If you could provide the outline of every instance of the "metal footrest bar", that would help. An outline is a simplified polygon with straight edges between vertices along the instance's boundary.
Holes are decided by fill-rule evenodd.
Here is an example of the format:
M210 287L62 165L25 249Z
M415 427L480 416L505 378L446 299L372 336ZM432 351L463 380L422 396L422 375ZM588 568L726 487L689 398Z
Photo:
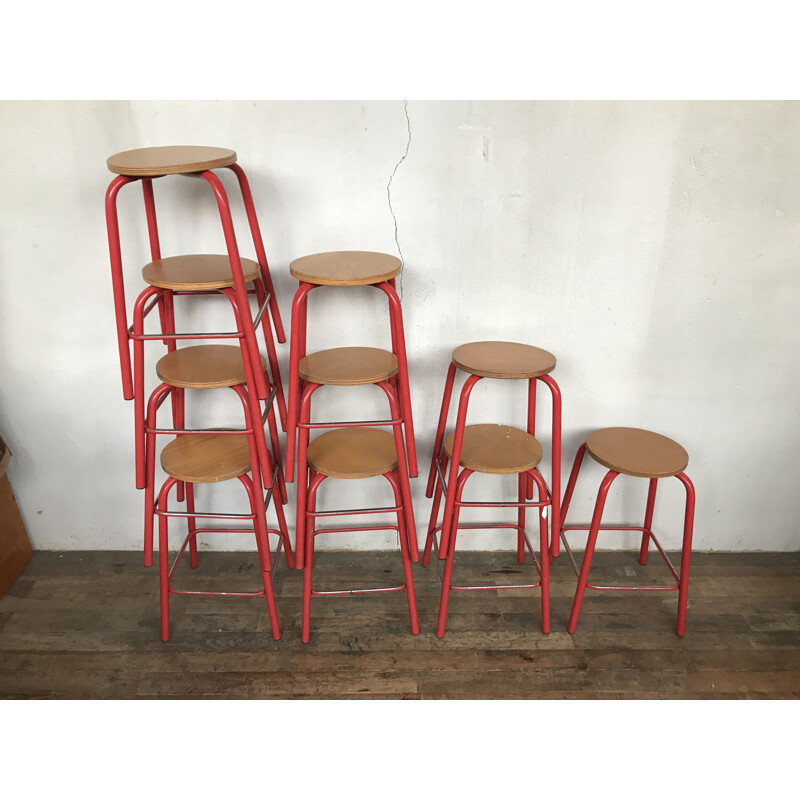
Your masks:
M540 581L534 584L486 585L455 586L451 584L450 589L454 591L467 591L517 589L533 589L541 586L541 566L536 556L531 543L524 528L513 524L474 523L470 524L458 525L457 530L468 529L510 529L515 530L522 535L526 548L532 559L535 569L540 577ZM442 525L433 528L433 542L435 566L439 580L443 579L442 569L438 553L437 531L441 531Z
M625 591L678 591L680 577L660 543L651 530L641 526L600 525L598 530L631 531L646 533L653 542L666 565L677 582L671 586L598 586L587 582L585 587L596 590ZM566 537L566 532L572 530L582 530L586 531L590 530L590 525L569 525L562 528L560 538L576 576L580 576L580 567L573 554Z

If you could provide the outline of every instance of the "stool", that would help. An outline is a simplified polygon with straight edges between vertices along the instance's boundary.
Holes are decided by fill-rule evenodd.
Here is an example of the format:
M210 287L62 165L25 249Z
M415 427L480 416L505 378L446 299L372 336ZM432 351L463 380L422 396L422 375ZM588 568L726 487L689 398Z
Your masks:
M284 545L288 567L294 568L294 561L281 503L273 503L278 519L279 529L271 529L267 527L266 508L274 497L272 488L264 499L260 492L262 466L257 439L258 424L251 414L247 390L241 385L233 385L242 402L246 426L244 430L183 431L178 437L166 445L161 454L161 464L168 477L162 486L156 503L152 504L154 441L148 442L148 495L153 515L159 516L159 556L161 623L161 639L166 642L169 638L169 599L171 594L256 597L265 596L273 639L280 639L280 631L273 589L273 567L268 538L269 533L279 535L276 557ZM180 590L172 585L173 576L188 544L192 568L197 566L197 534L211 532L251 532L255 534L263 585L261 590L250 592L217 592ZM214 483L238 478L246 490L250 506L250 514L210 512L198 512L195 507L194 488L195 483ZM187 518L188 533L171 568L169 563L168 522L170 517ZM154 419L156 408L174 388L163 383L150 398L148 413L148 437L155 436ZM200 518L252 521L252 528L200 528L195 521ZM185 484L187 512L169 511L168 504L170 490L177 484Z
M163 356L156 365L156 373L162 382L151 395L148 404L146 427L146 456L144 554L144 566L152 565L153 545L153 510L155 499L155 438L157 434L204 435L208 433L206 429L158 428L156 413L167 397L188 389L202 390L218 388L230 388L236 392L245 407L250 420L257 420L256 424L247 423L247 428L251 429L258 455L261 482L267 490L277 486L281 504L287 503L286 490L282 475L279 438L272 403L273 389L263 416L255 393L244 388L253 385L252 380L248 382L248 362L243 360L240 348L224 345L203 345L175 350ZM269 425L272 454L268 449L264 432L264 422ZM282 531L285 527L282 508L276 505ZM179 490L178 501L184 499Z
M395 277L401 273L402 263L397 257L380 253L356 251L342 251L316 254L300 258L290 263L290 273L300 282L292 306L287 423L286 481L293 481L297 438L297 428L300 400L304 390L300 373L300 362L306 355L307 313L307 299L310 291L320 286L373 286L386 294L389 306L392 351L397 363L397 374L393 379L399 400L401 422L405 432L406 452L409 475L414 478L418 474L413 427L401 304L395 288ZM346 369L354 369L360 383L372 383L377 381L367 380L370 367L360 367L350 353L346 355ZM335 354L326 358L329 370L339 367L339 356ZM329 385L334 385L336 381L328 380ZM355 385L350 381L342 385Z
M285 342L285 337L248 181L242 168L236 164L236 152L224 148L171 146L136 149L116 154L107 159L108 169L119 176L112 180L106 193L106 212L119 353L124 397L135 404L136 486L144 489L145 459L144 341L162 340L169 352L175 351L177 339L238 339L242 352L252 363L257 396L264 401L270 395L270 381L277 387L276 395L281 421L285 425L286 410L272 331L265 311L269 308L278 341ZM166 175L193 175L204 179L214 191L226 242L227 255L183 255L165 258L161 256L152 180ZM134 305L132 327L128 325L116 200L121 187L140 180L142 185L152 261L143 268L142 276L149 285L138 297ZM223 293L231 303L236 319L235 330L221 333L176 333L173 296L185 294L196 295ZM244 203L258 262L240 258L227 193L213 169L228 168L236 175ZM260 322L262 327L271 373L271 380L262 368L255 331ZM144 334L144 319L156 306L159 312L161 331L157 334ZM172 397L174 421L179 429L183 424L182 393L178 391ZM260 308L254 320L251 314L248 297L254 294ZM133 375L131 368L130 342L133 342Z
M298 569L303 567L305 535L303 531L306 505L307 471L307 451L310 431L327 428L367 427L392 426L400 486L405 511L407 538L412 561L419 562L419 554L408 470L401 428L403 421L397 384L398 360L394 354L377 348L357 347L342 347L317 352L299 359L299 374L302 384L299 418L297 424L299 431L298 464L296 556ZM374 385L383 390L389 403L390 419L364 422L311 422L311 397L322 385L341 386L359 386Z
M620 427L595 430L578 449L567 486L562 508L565 521L585 452L608 470L600 485L590 525L564 525L561 530L561 536L565 549L578 577L578 584L568 625L568 632L575 633L585 589L628 591L679 591L676 634L683 636L685 630L695 498L694 486L684 471L688 463L688 454L678 443L662 435L641 429ZM638 563L646 565L649 543L651 538L677 583L671 586L595 586L588 583L589 572L599 530L630 530L643 532ZM652 531L652 524L658 479L676 476L684 485L686 492L685 513L680 575L674 568ZM603 510L610 487L619 474L650 479L643 526L601 525ZM580 571L569 548L565 533L570 530L589 530L589 535Z
M454 350L446 381L426 493L433 501L422 564L426 566L436 542L436 532L441 531L441 543L437 548L437 557L445 560L436 635L441 638L444 634L450 590L473 590L542 587L542 631L549 632L549 574L550 552L546 514L549 507L551 519L558 519L560 466L561 396L559 387L549 374L555 369L556 358L548 352L528 345L508 342L477 342L460 346ZM536 584L496 586L452 586L452 576L457 530L461 529L506 528L517 530L517 561L524 564L526 547L541 578ZM523 379L528 381L527 430L496 424L465 425L469 401L474 386L484 378L507 380ZM461 499L467 479L475 472L519 475L517 502L465 502ZM553 406L552 421L552 492L537 468L542 458L542 447L535 438L536 380L545 383L551 392ZM517 507L518 513L517 524L457 524L462 507ZM445 431L452 392L457 368L469 375L461 390L455 430L445 439ZM537 560L525 532L525 510L528 506L539 509L541 565ZM445 499L442 525L437 525L440 502ZM531 503L534 483L538 489L538 501ZM446 478L448 460L451 468Z
M308 447L307 453L309 478L304 513L305 552L301 640L305 643L310 639L310 605L312 595L346 595L406 590L412 634L419 634L419 628L406 522L410 515L405 507L398 469L398 459L395 438L386 431L368 427L347 427L327 432L314 439ZM325 533L363 531L396 530L399 538L405 583L399 586L333 591L317 591L312 588L315 537ZM383 475L392 487L395 501L394 507L359 509L319 512L315 511L318 488L328 477L350 480L366 478ZM316 519L324 517L376 514L389 512L397 513L397 525L358 526L316 529ZM301 473L297 479L301 481L306 477Z

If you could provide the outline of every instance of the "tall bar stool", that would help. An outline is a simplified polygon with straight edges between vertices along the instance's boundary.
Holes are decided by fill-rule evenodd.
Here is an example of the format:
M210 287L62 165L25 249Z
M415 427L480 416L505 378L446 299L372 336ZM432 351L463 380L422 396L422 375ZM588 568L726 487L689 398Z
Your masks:
M241 398L246 428L239 430L220 429L167 431L156 428L156 412L165 399L180 388L196 388L204 371L200 364L175 357L193 348L168 354L159 363L159 374L171 382L161 384L152 394L148 404L147 497L152 552L152 521L154 516L159 518L159 562L162 641L169 640L169 607L171 594L250 597L265 596L272 635L277 640L281 637L273 588L274 565L269 543L269 534L278 535L276 558L284 547L289 568L294 568L294 559L281 503L275 501L274 489L268 489L266 499L260 490L264 482L263 470L273 468L272 482L277 482L277 465L273 465L266 447L260 415L253 415L238 348L220 346L232 353L218 352L214 382L218 386L228 385ZM177 588L172 584L175 572L188 546L191 567L198 565L197 536L203 533L243 531L255 534L263 588L253 591L195 591ZM196 483L214 483L236 479L245 487L251 512L245 514L196 511L194 488ZM167 476L154 503L155 434L166 432L179 434L166 445L161 454L161 465ZM171 567L169 563L169 517L181 517L187 520L188 532ZM250 521L253 528L230 527L220 528L198 527L197 519L216 519ZM169 494L175 485L185 486L186 512L169 511ZM268 528L266 510L271 501L278 520L278 529ZM225 370L221 367L228 367L228 379L221 378Z
M600 485L590 525L562 525L561 539L578 578L578 584L568 625L568 632L575 633L586 588L602 590L629 591L679 591L676 634L682 636L685 632L695 499L694 485L684 471L688 464L688 454L682 446L668 437L643 429L619 427L602 429L592 432L578 450L573 465L562 506L563 516L565 521L583 459L587 451L594 460L608 469ZM649 545L651 539L676 582L669 586L596 586L587 582L599 530L626 530L643 532L638 560L641 565L646 565ZM676 571L652 530L652 525L658 480L675 476L685 487L686 495L680 574ZM649 479L649 483L644 522L642 526L602 525L602 516L607 496L612 483L621 474ZM566 532L572 530L588 530L589 534L580 570L567 542Z
M253 366L256 394L262 401L267 399L274 384L281 421L285 426L286 412L276 351L269 320L270 315L279 341L284 342L285 336L248 181L233 150L214 147L171 146L136 149L116 154L107 159L108 170L118 175L111 182L106 193L106 212L119 353L124 397L135 403L136 488L144 488L145 452L144 342L162 340L171 353L179 340L238 339L243 355ZM152 179L170 175L189 175L201 177L213 190L220 215L227 251L225 255L198 254L161 257ZM142 186L152 261L143 268L142 275L148 286L137 298L133 310L133 325L128 323L117 207L117 197L122 187L139 180ZM174 295L199 295L225 293L239 321L234 331L175 333ZM227 194L214 169L229 168L237 177L258 261L242 258L239 253ZM154 308L158 308L161 331L157 334L144 334L144 320ZM260 322L265 341L271 376L263 369L255 331ZM183 421L182 393L177 391L172 400L175 425L181 428ZM255 318L251 315L249 299L253 293L260 308ZM133 370L131 363L131 342L133 346Z
M342 347L315 352L300 359L299 370L302 392L299 403L300 409L297 425L299 442L297 460L298 465L296 554L298 569L304 566L304 531L308 466L307 455L310 431L323 429L391 427L395 445L399 480L406 520L405 532L412 561L419 562L419 553L411 492L402 431L403 416L400 410L400 394L397 387L398 359L394 354L377 348L357 347ZM389 407L390 419L359 422L311 422L311 396L322 386L376 386L385 393Z
M346 595L406 591L412 635L419 634L419 629L414 586L406 523L410 514L404 503L398 466L398 456L394 437L386 431L368 427L348 427L329 431L315 438L307 448L308 475L298 474L298 481L308 480L304 518L305 552L301 638L305 644L310 638L310 607L312 595ZM398 586L330 591L317 591L312 588L312 575L314 563L314 545L316 537L325 533L367 531L396 530L398 534L405 582ZM395 503L393 507L342 510L322 512L316 512L316 499L321 484L329 478L349 480L363 479L383 475L392 487ZM316 529L317 519L339 516L379 514L393 511L397 516L397 525L370 525Z
M546 634L550 629L549 595L550 547L546 515L549 508L552 524L559 518L559 495L561 432L561 394L558 385L550 376L556 365L556 358L548 352L528 345L509 342L475 342L454 349L447 376L427 488L427 497L434 497L422 565L428 565L433 547L437 548L438 559L445 559L436 636L444 636L450 591L542 587L542 629ZM505 528L517 530L517 561L524 564L526 548L540 576L535 584L495 586L452 586L452 579L457 530L482 528L498 529ZM527 430L504 425L490 424L466 425L469 400L475 385L484 378L528 381ZM516 502L465 502L461 500L467 479L475 472L518 475L518 495ZM548 488L538 468L542 455L542 447L535 437L536 381L542 381L550 389L552 400L552 491ZM517 524L458 524L460 510L465 507L517 507ZM457 369L468 374L460 395L455 430L445 439L445 433L451 397ZM541 564L537 559L525 532L525 508L537 508L539 515ZM444 496L443 524L437 526L440 504ZM534 483L538 490L538 501L532 501ZM441 541L437 547L436 533L441 532Z
M293 481L297 439L297 430L300 401L305 387L300 371L300 362L306 356L307 320L307 299L310 291L321 286L372 286L385 293L389 305L392 351L397 363L397 374L391 379L398 397L400 414L405 435L405 451L402 457L407 458L409 475L414 478L418 474L401 303L395 288L395 278L402 270L402 262L396 257L381 253L362 251L338 251L305 256L290 263L290 273L300 282L292 306L287 422L286 481ZM341 355L329 358L329 365L333 366ZM344 354L346 360L352 364L351 354Z

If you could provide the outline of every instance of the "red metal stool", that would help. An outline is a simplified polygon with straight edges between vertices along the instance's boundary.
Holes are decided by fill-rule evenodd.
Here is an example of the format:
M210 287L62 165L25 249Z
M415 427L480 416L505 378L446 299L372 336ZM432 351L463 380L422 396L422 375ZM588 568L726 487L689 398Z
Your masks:
M578 584L568 625L568 632L575 633L585 589L628 591L679 591L676 634L684 636L685 630L695 499L694 485L684 471L688 463L688 455L682 446L665 436L638 428L608 428L593 432L578 449L568 483L562 506L563 517L565 521L583 459L587 450L593 459L609 469L600 485L590 525L564 525L560 530L565 549L578 577ZM638 563L646 565L649 543L651 538L677 583L670 586L594 586L588 582L589 572L599 530L626 530L643 532ZM684 485L686 494L684 526L680 573L676 571L652 531L652 524L658 479L676 476ZM601 525L602 515L609 489L620 473L650 479L644 522L642 526ZM565 533L571 530L588 530L589 534L580 570L569 548Z
M156 428L155 420L157 408L177 388L164 382L155 390L148 403L147 494L152 538L152 515L159 517L159 562L162 641L169 640L169 600L171 594L253 597L262 596L266 599L273 639L280 639L280 632L273 586L274 571L268 536L273 533L279 537L276 558L283 545L289 567L294 569L294 560L281 502L273 502L279 527L273 530L267 526L266 509L274 497L273 489L268 489L264 499L260 488L264 481L262 471L271 467L269 455L261 452L267 445L259 443L259 431L264 435L260 417L252 414L248 391L242 382L233 383L237 376L232 375L227 383L241 399L246 427L242 430L184 430L164 448L161 455L161 464L168 477L161 487L157 501L153 503L154 489L155 434L165 431ZM263 586L261 590L246 592L192 591L175 588L171 580L188 545L191 567L197 567L197 536L202 533L219 532L231 533L243 531L255 533ZM248 494L250 514L196 511L193 486L197 483L215 483L238 478ZM168 521L171 516L187 519L188 533L171 567L169 563ZM252 527L205 528L196 526L198 518L252 521ZM181 484L185 486L186 512L169 511L168 501L171 488ZM177 371L175 363L165 363L162 358L161 373ZM271 480L276 482L278 469L274 465ZM228 347L237 357L238 349Z
M310 636L310 605L312 595L347 595L406 590L412 634L419 634L419 628L406 522L410 515L403 502L395 438L386 431L368 427L348 427L330 431L314 439L308 447L308 484L304 514L305 554L301 640L308 643ZM317 591L312 588L315 538L321 534L339 532L397 530L399 540L405 582L399 586L333 591ZM316 500L319 487L328 477L350 480L374 477L384 475L392 488L396 505L392 507L357 509L316 512ZM397 513L397 525L371 525L316 529L316 519L339 516L377 514L392 512ZM297 479L302 482L307 478L301 472Z
M397 468L405 512L408 543L412 561L419 562L419 554L408 470L401 427L403 421L397 384L398 360L394 354L384 350L362 347L342 347L316 352L300 359L299 370L302 391L297 426L299 430L297 505L296 555L298 568L302 568L304 561L304 510L306 506L307 472L307 451L310 430L355 427L362 428L388 426L392 427L398 464ZM362 386L373 385L383 390L388 401L391 419L353 422L311 422L311 397L322 386Z
M243 354L253 366L254 388L258 398L266 401L274 384L282 424L286 422L286 410L274 341L266 309L270 312L278 341L285 342L285 337L248 181L242 168L236 164L236 152L222 148L178 146L145 148L118 153L107 160L108 169L118 175L110 184L106 194L106 211L119 352L124 398L135 402L136 488L144 488L145 452L144 342L161 340L172 353L178 340L221 339L238 339ZM226 244L227 255L183 255L165 258L161 256L152 180L166 175L195 175L206 181L215 194ZM137 181L142 182L152 261L142 269L143 278L150 285L138 297L134 305L132 326L128 323L116 198L122 186ZM223 293L231 303L238 324L234 331L175 333L174 295L198 295ZM227 194L220 179L212 170L226 168L234 171L241 191L258 262L240 257ZM161 331L157 334L145 334L143 321L156 306L159 312ZM263 369L255 332L260 322L265 341L271 376ZM172 398L175 427L183 427L183 394L177 390ZM249 299L253 293L260 308L255 318L251 315ZM133 375L131 367L130 342L133 346Z
M286 480L293 481L297 440L297 427L300 402L304 387L300 373L300 362L306 355L307 313L307 299L310 291L320 286L373 286L386 294L389 305L392 351L397 360L397 374L393 379L399 399L400 417L405 434L405 447L410 477L418 475L401 304L395 288L395 277L401 273L402 263L396 257L381 253L357 251L341 251L306 256L291 262L290 273L300 282L293 301L291 331L287 423Z
M444 636L450 591L542 587L542 630L549 633L549 578L550 548L546 515L548 507L552 521L558 520L561 434L561 395L557 384L550 376L556 365L556 358L546 351L528 345L506 342L478 342L460 346L454 350L446 382L426 494L434 497L422 565L428 565L433 546L437 546L436 533L441 531L441 543L437 548L438 558L445 560L436 637ZM541 579L535 584L495 586L452 586L452 578L456 539L458 529L507 528L517 530L517 562L524 563L527 548ZM469 400L474 386L483 378L528 380L527 431L503 425L466 425ZM475 472L518 475L518 496L515 502L465 502L461 499L467 479ZM542 447L535 438L536 384L539 379L548 386L552 397L552 492L537 468L542 458ZM460 510L465 507L517 507L518 513L517 524L458 524ZM455 430L445 440L445 431L452 392L457 368L469 374L461 391ZM529 507L538 509L540 524L540 564L525 533L525 509ZM442 524L436 525L443 494L445 499ZM538 489L538 501L532 502L534 483Z

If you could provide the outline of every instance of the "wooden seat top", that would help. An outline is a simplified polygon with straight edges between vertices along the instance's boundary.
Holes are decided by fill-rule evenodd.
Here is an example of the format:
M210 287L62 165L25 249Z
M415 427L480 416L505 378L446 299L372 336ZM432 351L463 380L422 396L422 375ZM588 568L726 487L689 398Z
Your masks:
M398 373L398 364L396 355L388 351L369 347L342 347L319 351L303 357L299 363L299 374L302 379L316 384L350 386L372 384L389 379Z
M205 434L182 435L167 444L161 454L161 466L167 474L179 480L194 483L208 483L224 481L241 476L250 471L250 454L247 436L242 434L221 435Z
M618 427L596 430L589 435L586 442L588 452L597 461L611 470L621 473L638 477L657 478L669 477L683 472L688 464L688 454L682 446L670 438L647 430L635 428Z
M368 427L353 427L333 430L323 434L312 441L308 447L307 456L308 463L319 473L331 477L347 479L367 478L384 474L398 467L398 459L393 435L385 430Z
M234 285L231 265L228 255L200 254L174 256L153 261L142 267L142 277L149 285L174 291L192 291L228 288ZM245 282L255 281L259 274L259 265L251 259L240 258Z
M548 374L554 370L556 365L556 357L547 351L525 344L500 341L485 341L465 344L458 347L453 351L452 362L460 369L476 376L503 379L527 379L539 377Z
M162 382L172 386L195 389L204 389L230 387L246 383L246 374L241 350L239 346L211 344L185 347L164 355L156 364L156 373ZM261 355L262 368L266 368L266 359Z
M237 159L235 151L224 148L201 146L161 146L128 150L113 155L107 159L107 166L111 172L132 177L155 177L172 174L187 174L211 170L235 163Z
M493 424L479 424L465 426L460 465L474 471L495 474L511 474L523 472L534 468L540 463L542 456L542 448L539 442L530 434L525 431L505 425ZM445 440L445 452L451 457L455 433L453 432Z
M290 265L290 274L299 280L318 285L337 285L341 286L370 285L390 280L400 274L403 263L396 257L388 254L365 251L337 251L308 255L295 260Z

